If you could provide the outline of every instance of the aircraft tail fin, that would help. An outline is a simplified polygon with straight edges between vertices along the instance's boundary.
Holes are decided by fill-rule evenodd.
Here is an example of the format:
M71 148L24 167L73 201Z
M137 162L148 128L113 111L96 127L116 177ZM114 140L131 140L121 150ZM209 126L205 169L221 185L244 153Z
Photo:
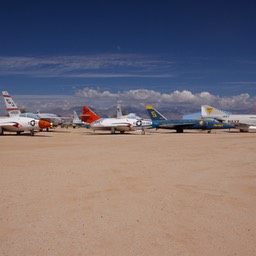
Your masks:
M99 116L92 111L91 109L86 106L83 106L81 118L82 121L89 123L91 123L101 118L99 117L101 116Z
M17 106L15 103L12 98L7 91L2 91L2 94L6 105L6 109L10 117L13 116L17 116L21 114L20 108L19 110Z
M117 113L116 117L118 118L122 118L123 116L122 112L121 105L119 102L117 105Z
M223 111L207 105L202 105L201 108L201 114L203 118L208 117L214 118L226 116L229 114Z
M146 108L151 119L152 120L156 120L154 121L161 120L167 120L167 118L162 115L162 114L152 107L153 106L148 105L147 107L146 105Z
M80 119L76 111L74 111L73 114L73 121L80 121Z

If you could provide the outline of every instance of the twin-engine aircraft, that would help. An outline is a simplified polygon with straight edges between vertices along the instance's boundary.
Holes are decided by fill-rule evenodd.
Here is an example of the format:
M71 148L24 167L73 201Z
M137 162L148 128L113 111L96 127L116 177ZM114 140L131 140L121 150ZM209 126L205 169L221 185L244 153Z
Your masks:
M151 120L147 120L137 117L136 115L120 116L120 114L118 118L102 118L96 114L90 109L86 106L84 106L82 111L81 120L90 124L90 128L94 131L99 130L110 130L113 135L117 130L121 133L132 131L140 130L141 134L145 134L145 128L151 128L152 122Z
M256 115L242 114L239 115L233 114L228 113L210 106L206 105L202 105L201 108L201 113L202 117L207 118L212 118L224 123L232 124L233 125L241 131L239 132L247 132L251 129L256 129Z
M223 129L228 129L235 128L235 126L231 124L219 123L221 122L207 120L199 119L189 119L173 120L169 119L169 120L165 117L159 112L151 106L147 105L146 108L150 117L152 120L152 127L156 128L167 129L171 129L176 130L177 133L182 133L184 129L193 129L202 130Z

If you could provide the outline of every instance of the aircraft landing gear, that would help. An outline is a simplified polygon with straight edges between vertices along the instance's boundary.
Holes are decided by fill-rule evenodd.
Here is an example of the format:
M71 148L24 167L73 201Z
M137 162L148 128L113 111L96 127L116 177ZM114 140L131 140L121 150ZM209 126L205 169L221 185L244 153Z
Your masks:
M145 130L143 128L141 131L141 135L145 135Z
M111 127L111 134L115 134L115 128L113 127Z
M33 136L34 136L34 130L30 130L30 135Z
M1 126L0 129L0 135L4 135L4 130Z

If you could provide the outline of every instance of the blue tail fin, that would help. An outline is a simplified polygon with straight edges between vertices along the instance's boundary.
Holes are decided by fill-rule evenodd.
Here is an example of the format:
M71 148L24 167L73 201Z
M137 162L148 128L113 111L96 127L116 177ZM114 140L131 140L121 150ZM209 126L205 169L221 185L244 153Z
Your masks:
M155 109L151 106L149 105L147 106L146 107L146 108L151 119L152 120L156 120L154 121L161 120L167 120L167 118L165 117Z

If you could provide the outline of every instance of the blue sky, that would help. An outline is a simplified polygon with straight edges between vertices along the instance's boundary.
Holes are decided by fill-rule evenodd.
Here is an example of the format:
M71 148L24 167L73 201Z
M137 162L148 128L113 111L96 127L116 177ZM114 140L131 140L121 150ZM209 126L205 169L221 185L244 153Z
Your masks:
M54 0L22 1L2 0L0 6L0 90L6 90L15 95L55 95L80 96L89 88L98 92L97 98L102 96L102 92L119 93L140 90L153 90L157 93L170 95L176 91L180 92L188 91L195 95L206 92L220 99L237 97L244 94L249 95L249 101L251 105L256 95L256 18L255 13L256 5L255 1L188 1L160 1L111 1L61 1Z

